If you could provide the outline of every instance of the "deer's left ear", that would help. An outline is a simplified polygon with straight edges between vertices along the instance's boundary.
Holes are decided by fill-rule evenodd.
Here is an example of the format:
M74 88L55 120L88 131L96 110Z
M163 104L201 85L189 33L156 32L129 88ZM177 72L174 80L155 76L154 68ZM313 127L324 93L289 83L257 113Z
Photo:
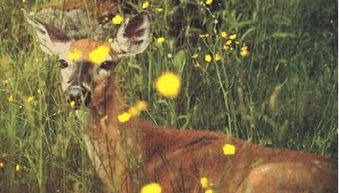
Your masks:
M60 56L66 53L67 53L71 40L64 34L54 27L48 24L42 22L36 19L35 19L31 16L23 9L22 10L27 21L27 22L33 26L39 40L41 48L45 53Z
M144 51L152 40L151 27L151 18L148 12L142 12L129 19L126 20L119 29L116 38L111 45L112 49L119 57L129 55L133 55L138 54Z

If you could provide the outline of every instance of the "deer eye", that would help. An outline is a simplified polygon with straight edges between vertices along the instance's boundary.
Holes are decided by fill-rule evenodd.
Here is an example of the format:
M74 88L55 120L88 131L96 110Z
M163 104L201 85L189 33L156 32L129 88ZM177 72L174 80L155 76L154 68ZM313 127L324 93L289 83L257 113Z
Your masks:
M69 66L68 62L65 60L61 59L59 61L60 63L60 67L63 69Z
M101 63L99 67L100 67L100 69L108 70L112 68L114 66L114 62L112 61L105 61Z

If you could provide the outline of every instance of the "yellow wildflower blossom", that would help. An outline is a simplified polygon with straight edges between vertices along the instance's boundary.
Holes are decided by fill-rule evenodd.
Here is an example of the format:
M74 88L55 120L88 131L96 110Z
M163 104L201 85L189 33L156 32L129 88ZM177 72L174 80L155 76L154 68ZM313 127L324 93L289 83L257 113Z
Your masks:
M245 57L249 55L248 47L247 46L243 46L241 49L240 54L242 57Z
M194 59L198 58L198 54L194 54L190 57L193 59Z
M124 123L128 121L130 121L128 120L132 117L131 116L129 113L125 112L121 114L118 116L118 121L122 123Z
M15 170L18 172L21 170L21 166L18 164L16 164Z
M223 149L222 147L224 155L234 155L235 154L235 150L236 150L234 145L230 144L224 144Z
M233 40L237 38L237 35L235 34L231 34L229 37L230 40Z
M202 38L208 38L209 36L209 34L207 33L205 34L199 34L199 37Z
M80 51L76 50L73 51L68 54L68 59L74 61L81 59L82 55Z
M139 111L138 110L135 106L133 106L128 109L128 113L130 116L134 116L138 115Z
M156 8L157 13L158 12L162 12L163 10L163 8Z
M207 62L211 62L212 58L212 56L208 54L206 54L204 58L205 61Z
M141 191L139 192L142 193L161 193L162 191L161 186L157 183L152 183L148 184L142 187Z
M196 62L194 65L195 68L200 68L202 66L198 63L200 62Z
M137 101L135 105L129 108L128 113L131 117L134 116L138 115L141 111L143 111L147 109L147 103L144 101L140 101L142 100L138 101Z
M9 102L13 102L14 98L11 94L10 97L9 95L7 99L8 101Z
M180 77L172 72L164 72L156 79L155 84L155 88L159 93L165 97L172 98L173 98L177 97L180 91L181 85L181 81Z
M200 183L203 188L207 188L209 186L209 182L207 177L201 177L200 179Z
M3 168L5 164L3 163L5 162L0 162L0 168Z
M208 5L212 4L213 0L206 0L205 3L207 5Z
M138 111L142 111L146 110L148 105L147 104L145 101L140 101L142 100L138 101L137 102L135 105L135 106Z
M89 53L89 60L94 63L97 64L99 64L105 61L108 55L109 55L110 49L108 46L104 46L102 45L98 47Z
M31 96L27 98L27 102L30 103L32 103L34 101L34 97L32 96Z
M107 41L109 42L107 43L112 43L113 42L113 38L109 38Z
M224 49L227 51L228 50L231 48L229 45L224 45L223 48Z
M71 108L74 108L76 104L75 101L70 101L70 103L69 104Z
M228 36L228 34L224 31L222 32L221 32L220 36L223 38L227 38Z
M123 17L122 16L118 14L119 15L114 16L112 19L113 24L118 25L122 23L123 19Z
M214 61L216 61L216 62L220 60L221 60L221 56L219 54L215 54L214 57Z
M207 193L213 193L215 192L211 189L208 189L204 192Z
M225 43L226 46L230 46L232 44L232 40L227 40Z
M147 1L142 3L142 7L143 9L147 9L149 7L150 3Z
M158 37L157 39L157 43L160 44L162 44L165 40L165 38L163 37Z

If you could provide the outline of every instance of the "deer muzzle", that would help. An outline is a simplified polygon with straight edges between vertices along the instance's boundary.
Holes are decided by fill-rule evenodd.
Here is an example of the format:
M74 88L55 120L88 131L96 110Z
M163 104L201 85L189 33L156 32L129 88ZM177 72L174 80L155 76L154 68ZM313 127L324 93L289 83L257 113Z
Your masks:
M67 90L68 100L68 102L73 105L72 106L75 110L79 109L82 104L83 102L87 107L91 100L91 95L90 91L85 88L86 87L76 85L72 85L74 86L70 86Z

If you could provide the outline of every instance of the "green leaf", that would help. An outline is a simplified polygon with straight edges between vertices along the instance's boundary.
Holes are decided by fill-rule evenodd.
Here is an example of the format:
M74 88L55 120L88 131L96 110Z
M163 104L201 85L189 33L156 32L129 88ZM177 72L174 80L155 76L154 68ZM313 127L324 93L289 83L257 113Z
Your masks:
M296 36L295 35L291 33L280 32L276 32L272 34L272 37L275 38L295 38Z
M181 50L177 52L174 57L174 61L173 62L176 69L178 69L179 76L180 75L181 75L184 68L186 64L186 54L184 50Z

